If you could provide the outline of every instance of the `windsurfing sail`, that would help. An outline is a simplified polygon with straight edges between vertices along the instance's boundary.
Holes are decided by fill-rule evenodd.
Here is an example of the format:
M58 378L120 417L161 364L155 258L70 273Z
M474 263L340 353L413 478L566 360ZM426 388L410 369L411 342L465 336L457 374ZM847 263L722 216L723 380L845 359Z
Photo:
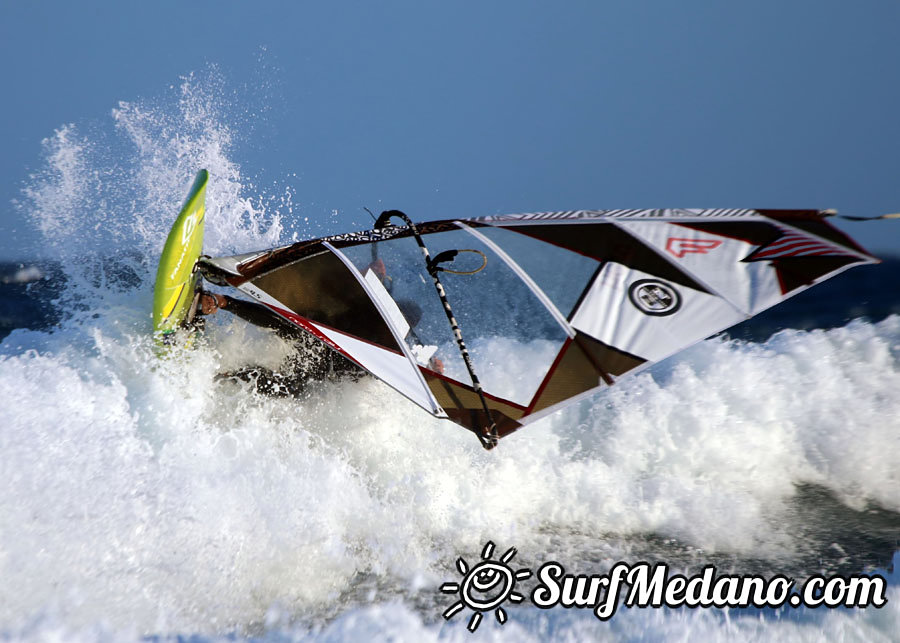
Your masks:
M735 324L849 268L879 261L826 221L827 210L649 209L552 212L437 221L337 235L244 255L200 259L200 269L209 280L237 288L367 370L436 417L447 418L477 434L487 448L494 444L486 429L490 426L499 438ZM427 263L420 240L436 259L445 251L466 250L442 275L443 300L433 284L434 259ZM448 304L466 340L472 368L467 367L448 319Z

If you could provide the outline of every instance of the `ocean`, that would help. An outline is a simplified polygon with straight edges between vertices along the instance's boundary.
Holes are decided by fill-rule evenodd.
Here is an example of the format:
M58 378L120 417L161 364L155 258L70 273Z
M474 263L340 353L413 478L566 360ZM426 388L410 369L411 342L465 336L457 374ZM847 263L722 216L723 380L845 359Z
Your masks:
M0 638L7 640L386 640L397 641L562 640L900 640L900 301L900 258L853 270L517 433L488 453L464 430L429 416L374 379L321 383L301 399L263 398L250 385L216 380L216 374L249 362L277 365L290 347L228 315L219 317L195 347L160 358L149 335L154 267L169 225L198 167L210 169L206 247L212 255L248 251L322 233L280 188L255 187L229 157L233 133L210 94L188 79L173 102L120 103L108 125L62 127L45 142L44 165L25 185L20 213L42 234L44 260L28 255L0 265L0 471ZM514 567L533 570L556 560L570 573L605 574L617 563L663 563L689 576L712 564L722 573L788 576L800 582L816 574L879 574L888 580L883 608L624 608L602 622L589 609L537 608L528 600L505 606L505 625L488 612L474 634L465 627L471 613L441 618L454 599L439 588L460 579L459 559L476 563L488 541L501 553L515 547ZM524 368L529 347L498 334L512 368Z

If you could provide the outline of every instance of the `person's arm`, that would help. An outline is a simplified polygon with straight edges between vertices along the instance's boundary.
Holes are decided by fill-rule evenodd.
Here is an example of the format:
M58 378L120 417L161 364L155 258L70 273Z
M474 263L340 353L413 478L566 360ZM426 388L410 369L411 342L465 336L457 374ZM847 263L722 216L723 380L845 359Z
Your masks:
M209 293L202 293L200 302L201 314L206 315L214 314L220 309L224 309L236 315L251 324L274 331L280 336L286 338L293 338L298 336L300 331L267 307L262 304L219 294Z

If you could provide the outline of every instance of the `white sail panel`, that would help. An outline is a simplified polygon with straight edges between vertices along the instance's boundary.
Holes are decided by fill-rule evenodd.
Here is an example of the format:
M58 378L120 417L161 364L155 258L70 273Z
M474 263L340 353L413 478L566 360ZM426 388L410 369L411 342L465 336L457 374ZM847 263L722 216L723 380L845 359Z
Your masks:
M585 296L572 319L573 327L616 349L649 361L658 361L689 345L744 319L742 312L721 298L679 284L675 284L650 274L613 262L605 265Z
M412 401L433 413L444 416L439 407L433 402L429 390L423 385L420 377L406 356L393 352L319 324L311 323L319 332L337 345L350 357L377 377L390 385Z
M742 263L743 259L749 256L758 246L741 240L664 222L627 221L617 224L656 250L681 269L689 273L716 293L725 298L749 316L780 302L783 297L775 270L766 262ZM767 225L760 216L761 225Z

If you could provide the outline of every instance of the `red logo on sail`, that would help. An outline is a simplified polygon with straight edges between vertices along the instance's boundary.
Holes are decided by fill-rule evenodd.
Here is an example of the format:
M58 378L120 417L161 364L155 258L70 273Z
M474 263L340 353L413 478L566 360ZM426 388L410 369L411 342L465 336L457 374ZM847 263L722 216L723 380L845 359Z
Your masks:
M705 254L721 245L722 241L709 239L697 239L677 238L671 237L667 239L666 249L669 253L678 258L682 258L688 254Z

